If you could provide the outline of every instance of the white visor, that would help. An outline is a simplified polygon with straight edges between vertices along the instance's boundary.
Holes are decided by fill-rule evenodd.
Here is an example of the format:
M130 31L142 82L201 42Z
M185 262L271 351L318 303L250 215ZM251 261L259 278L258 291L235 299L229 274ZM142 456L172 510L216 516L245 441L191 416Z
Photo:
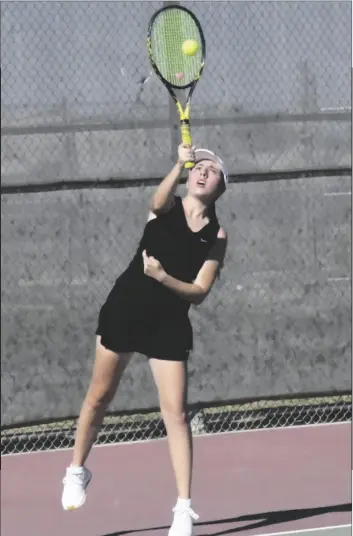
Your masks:
M195 161L196 163L202 160L210 160L220 165L222 172L224 181L224 185L226 189L228 182L228 175L223 161L216 155L211 151L209 150L200 148L195 150Z

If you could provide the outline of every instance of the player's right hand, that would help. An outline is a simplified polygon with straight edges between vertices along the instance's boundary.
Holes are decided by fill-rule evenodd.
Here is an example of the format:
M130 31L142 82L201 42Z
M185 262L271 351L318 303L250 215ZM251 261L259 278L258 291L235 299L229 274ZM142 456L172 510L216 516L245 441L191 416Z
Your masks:
M179 164L184 165L185 163L190 161L194 162L195 160L195 147L191 147L190 145L184 144L180 144L178 148L178 162Z

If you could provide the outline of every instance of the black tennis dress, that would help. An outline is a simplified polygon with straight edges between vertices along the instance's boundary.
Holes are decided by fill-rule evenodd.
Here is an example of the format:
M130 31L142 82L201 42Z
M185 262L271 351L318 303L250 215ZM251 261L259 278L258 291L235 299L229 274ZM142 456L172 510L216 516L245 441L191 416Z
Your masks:
M193 232L188 226L181 198L176 195L174 206L170 211L147 222L136 253L127 269L119 276L100 311L96 334L101 336L101 342L104 347L118 353L125 352L137 352L149 357L168 360L186 361L193 346L193 335L188 313L191 304L157 281L144 273L142 251L146 250L148 256L153 256L159 261L167 274L181 281L191 283L195 279L217 237L219 224L215 214L210 217L208 223L199 232Z

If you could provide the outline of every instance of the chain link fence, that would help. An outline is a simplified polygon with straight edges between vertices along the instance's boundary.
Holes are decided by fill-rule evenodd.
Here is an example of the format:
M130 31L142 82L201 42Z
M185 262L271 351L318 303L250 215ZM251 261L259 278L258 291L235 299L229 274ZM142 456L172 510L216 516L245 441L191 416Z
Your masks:
M312 397L305 399L296 399L272 401L262 401L235 404L222 407L214 407L192 410L189 415L193 436L215 433L244 431L285 427L346 422L350 422L352 418L351 395L347 394L338 396ZM76 428L76 419L68 419L64 421L2 430L1 443L2 455L68 448L73 448ZM166 431L159 412L130 415L111 415L106 417L96 440L97 445L166 438Z
M195 144L220 152L230 170L231 184L217 211L230 239L223 275L202 307L191 312L196 342L190 370L193 433L200 433L347 421L351 420L350 374L351 358L351 120L350 7L348 2L221 2L186 2L202 22L207 42L207 67L193 98L192 129ZM147 203L153 187L172 166L178 140L174 112L165 89L151 72L144 44L149 18L163 2L1 2L2 67L1 126L2 204L2 449L4 454L71 446L77 414L90 378L97 313L116 278L132 257L147 216ZM158 413L151 412L158 404L145 359L139 357L128 369L99 438L99 443L163 437L165 432ZM220 392L223 400L239 400L219 408ZM298 178L284 180L292 172ZM304 400L299 393L311 393Z
M175 114L165 89L151 70L147 57L145 40L149 18L162 2L5 2L1 2L2 68L1 118L2 122L2 187L59 181L149 178L162 176L171 168L179 136L173 127ZM204 29L207 45L206 69L194 95L192 107L193 138L197 146L206 146L221 152L232 174L296 170L346 168L351 166L351 81L350 46L351 26L350 5L346 2L223 2L221 10L218 2L185 2L198 17Z

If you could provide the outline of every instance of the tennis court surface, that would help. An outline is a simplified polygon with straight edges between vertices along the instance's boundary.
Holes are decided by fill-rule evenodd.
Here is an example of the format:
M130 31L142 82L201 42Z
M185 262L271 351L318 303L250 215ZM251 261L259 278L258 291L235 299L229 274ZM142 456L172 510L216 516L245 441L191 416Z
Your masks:
M218 536L238 533L249 535L292 533L307 534L314 536L347 536L351 534L351 423L335 424L252 431L195 437L193 505L200 518L195 527L195 536ZM1 536L116 536L125 534L144 533L149 536L166 534L172 517L171 511L176 497L166 440L155 441L95 447L90 456L88 466L94 472L86 503L80 510L65 512L61 509L62 478L71 458L71 450L66 450L2 456Z

